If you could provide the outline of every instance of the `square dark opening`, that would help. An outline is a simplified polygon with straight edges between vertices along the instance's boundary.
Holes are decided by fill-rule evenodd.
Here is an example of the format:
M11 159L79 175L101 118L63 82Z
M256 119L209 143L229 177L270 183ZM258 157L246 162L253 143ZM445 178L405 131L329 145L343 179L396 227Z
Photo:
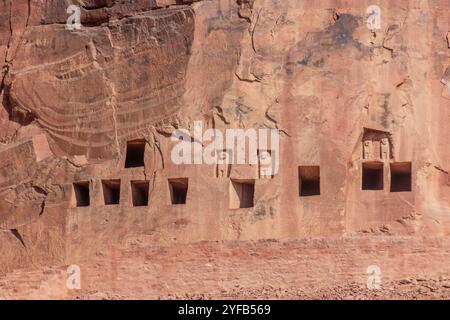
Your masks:
M299 193L301 197L320 195L320 166L299 166Z
M231 180L230 199L230 209L245 208L250 208L254 206L254 202L255 184L254 180Z
M145 140L136 140L132 141L128 141L127 143L126 156L125 164L125 168L140 167L144 166L144 162L145 148L146 143Z
M406 162L402 163L393 163L390 165L391 173L391 179L390 192L408 192L412 191L412 176L411 172L412 170L412 166L410 162Z
M185 204L186 202L188 190L188 178L178 178L176 179L169 179L169 187L171 202L171 204Z
M149 188L149 182L147 181L131 181L132 202L133 206L147 206L148 204Z
M362 170L362 190L383 190L384 186L384 167L382 162L370 162L366 163L363 163Z
M76 207L85 207L90 205L90 197L89 182L75 182L77 183L73 183L73 188L75 196L76 203Z
M102 180L102 184L104 200L104 204L107 205L112 205L119 204L120 200L120 180Z

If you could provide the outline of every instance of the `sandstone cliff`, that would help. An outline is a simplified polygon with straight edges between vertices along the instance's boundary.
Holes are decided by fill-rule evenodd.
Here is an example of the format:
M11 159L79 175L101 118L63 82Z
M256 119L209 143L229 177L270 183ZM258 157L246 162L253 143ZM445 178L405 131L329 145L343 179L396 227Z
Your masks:
M132 235L146 234L153 244L189 243L198 241L354 237L368 234L376 236L450 236L450 75L449 2L445 0L377 1L381 11L381 29L371 30L366 25L369 1L229 0L138 0L40 1L0 0L0 103L0 273L23 266L65 264L88 257L107 244ZM175 165L171 160L171 132L177 128L192 130L194 121L201 121L205 128L275 128L280 130L279 173L268 179L259 177L257 165L232 165L223 170L216 165ZM253 185L247 209L231 202L238 181ZM69 3L81 6L81 30L66 30ZM301 190L309 181L319 187L306 197ZM142 164L127 165L127 157L141 157ZM184 193L183 204L174 203L173 194Z

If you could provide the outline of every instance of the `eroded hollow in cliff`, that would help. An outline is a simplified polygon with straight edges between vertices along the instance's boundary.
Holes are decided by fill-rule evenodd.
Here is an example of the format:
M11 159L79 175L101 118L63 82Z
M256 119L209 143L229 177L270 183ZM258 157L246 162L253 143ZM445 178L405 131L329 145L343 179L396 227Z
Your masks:
M171 203L172 204L185 204L186 202L188 190L188 178L175 178L173 179L168 179L169 187Z
M146 143L145 140L135 140L131 141L127 141L127 145L126 153L125 168L141 167L144 166L144 162L145 148Z
M102 180L102 185L104 200L104 204L107 205L114 205L119 204L120 200L120 180Z
M362 164L362 190L383 190L384 186L384 168L382 162L367 162Z
M309 196L320 195L320 166L299 166L299 193L301 197Z
M90 197L89 182L76 182L74 183L73 184L73 189L75 197L75 201L74 205L77 207L85 207L90 205Z
M149 182L147 181L131 181L132 204L134 206L147 206L148 204L149 186Z
M254 200L255 184L254 180L236 180L232 179L231 182L230 187L229 208L231 209L246 208L250 208L254 206Z
M393 163L390 165L391 175L391 179L390 192L407 192L412 190L412 177L411 172L412 166L410 162L404 162L402 163Z

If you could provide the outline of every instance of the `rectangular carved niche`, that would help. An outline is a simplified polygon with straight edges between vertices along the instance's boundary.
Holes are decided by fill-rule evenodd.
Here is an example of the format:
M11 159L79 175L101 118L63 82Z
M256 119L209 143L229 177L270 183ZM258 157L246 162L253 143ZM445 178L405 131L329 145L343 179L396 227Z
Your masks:
M384 164L381 162L367 162L362 164L362 190L383 190L384 186Z
M412 191L412 167L411 162L404 162L402 163L391 163L390 167L391 173L391 179L390 192L408 192Z
M74 184L73 182L73 187L75 202L75 206L78 207L86 207L90 205L90 191L89 182L75 182Z
M188 178L176 178L172 179L168 179L171 204L175 205L178 204L185 204L187 199L188 187Z
M299 193L301 197L309 196L320 195L320 166L299 166Z
M125 164L125 168L142 167L144 166L145 147L146 143L145 140L134 140L132 141L128 141L127 144L126 155Z
M120 203L120 180L116 179L118 180L102 180L102 187L103 191L104 203L106 205L116 205Z
M231 209L246 208L250 208L254 206L254 202L255 184L254 180L231 180L230 188L229 203L229 208Z
M149 182L147 181L131 181L131 186L132 204L134 207L139 206L147 206L148 204L149 192Z

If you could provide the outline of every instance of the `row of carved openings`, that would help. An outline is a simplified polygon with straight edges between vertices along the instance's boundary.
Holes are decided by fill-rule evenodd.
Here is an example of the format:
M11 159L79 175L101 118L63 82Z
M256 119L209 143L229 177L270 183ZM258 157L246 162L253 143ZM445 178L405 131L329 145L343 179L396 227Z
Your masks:
M249 180L236 180L232 179L230 186L230 209L246 208L250 208L254 206L255 181L253 179ZM170 196L170 202L172 205L185 204L187 199L188 189L188 178L177 178L173 179L168 179L168 184ZM120 202L121 184L120 180L101 180L103 195L103 205L118 205ZM131 198L133 207L142 206L147 206L149 198L149 181L131 181ZM73 183L74 198L76 207L85 207L90 206L90 183L87 181Z
M231 180L230 189L230 209L254 207L254 180ZM302 197L320 195L320 166L299 166L298 174L299 188L299 195ZM382 162L364 162L362 170L362 190L384 190L384 166ZM391 180L390 191L394 192L411 191L411 162L405 162L403 163L394 163L390 165L391 173ZM127 149L125 163L125 167L128 168L144 166L145 140L135 140L127 142ZM169 179L169 187L171 204L185 204L186 202L188 187L188 178L178 178L176 179ZM132 206L148 206L149 181L131 181ZM102 180L103 199L105 205L115 205L120 203L120 180ZM90 206L89 186L89 182L78 182L73 184L77 208L78 207Z
M412 189L412 167L411 162L402 162L400 163L391 163L389 167L390 169L390 192L410 192ZM366 162L362 164L362 190L384 190L384 162Z
M245 180L241 180L231 179L229 205L230 209L245 208L249 208L254 207L255 180L251 179ZM320 195L320 166L299 166L299 196L303 197ZM363 163L362 174L362 190L384 190L384 167L383 163L373 162ZM394 163L390 165L391 173L391 177L390 192L404 192L411 191L411 163ZM171 204L186 204L188 189L188 178L168 179ZM149 181L131 181L131 197L133 206L147 206L149 198ZM102 180L102 186L104 205L117 205L120 201L120 180ZM85 181L72 183L77 207L84 207L90 205L90 183Z
M117 205L120 203L121 185L121 181L117 179L117 180L101 180L103 199L103 205ZM147 206L149 201L149 181L130 181L131 189L131 202L133 207ZM168 179L171 204L185 204L186 202L188 187L188 178ZM87 181L73 183L74 198L76 207L85 207L90 206L90 183Z

